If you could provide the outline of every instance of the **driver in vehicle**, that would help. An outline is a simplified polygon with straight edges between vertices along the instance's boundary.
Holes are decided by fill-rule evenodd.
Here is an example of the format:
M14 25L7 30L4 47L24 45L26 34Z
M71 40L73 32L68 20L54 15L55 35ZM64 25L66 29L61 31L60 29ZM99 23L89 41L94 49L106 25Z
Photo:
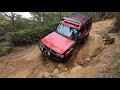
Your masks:
M72 38L75 40L77 40L78 32L75 28L72 33Z

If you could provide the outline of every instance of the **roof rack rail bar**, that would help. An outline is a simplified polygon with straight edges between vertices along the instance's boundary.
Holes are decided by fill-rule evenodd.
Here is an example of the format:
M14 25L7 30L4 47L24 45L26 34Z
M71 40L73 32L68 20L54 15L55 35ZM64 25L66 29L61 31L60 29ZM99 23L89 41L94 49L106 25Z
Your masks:
M77 20L71 19L72 18L63 17L62 19L69 21L80 24L81 22Z

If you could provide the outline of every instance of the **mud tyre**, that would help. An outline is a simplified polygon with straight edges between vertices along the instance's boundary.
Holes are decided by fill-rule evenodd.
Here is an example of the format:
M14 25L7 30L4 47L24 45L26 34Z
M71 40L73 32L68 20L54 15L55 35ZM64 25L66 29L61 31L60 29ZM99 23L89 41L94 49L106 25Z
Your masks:
M62 63L67 63L70 59L72 56L72 54L69 55L69 56L62 61Z

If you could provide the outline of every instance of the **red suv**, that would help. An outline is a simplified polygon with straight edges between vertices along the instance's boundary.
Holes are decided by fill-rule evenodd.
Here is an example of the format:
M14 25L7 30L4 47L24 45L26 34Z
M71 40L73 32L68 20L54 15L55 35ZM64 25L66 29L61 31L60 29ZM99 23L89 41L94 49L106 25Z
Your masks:
M73 52L75 47L74 47L76 43L77 45L79 41L79 44L85 41L89 35L92 23L92 18L85 15L83 15L79 13L76 13L68 17L63 17L55 31L54 31L43 38L39 41L39 47L42 53L48 57L49 57L56 60L65 62L69 60L72 55Z

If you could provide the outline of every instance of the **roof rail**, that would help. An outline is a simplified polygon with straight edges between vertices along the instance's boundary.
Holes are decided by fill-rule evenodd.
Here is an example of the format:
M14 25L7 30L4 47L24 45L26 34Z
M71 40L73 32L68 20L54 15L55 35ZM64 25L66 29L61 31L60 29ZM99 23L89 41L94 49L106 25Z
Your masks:
M78 24L82 23L79 21L81 20L75 20L67 17L63 17L62 20L64 20L68 21Z

